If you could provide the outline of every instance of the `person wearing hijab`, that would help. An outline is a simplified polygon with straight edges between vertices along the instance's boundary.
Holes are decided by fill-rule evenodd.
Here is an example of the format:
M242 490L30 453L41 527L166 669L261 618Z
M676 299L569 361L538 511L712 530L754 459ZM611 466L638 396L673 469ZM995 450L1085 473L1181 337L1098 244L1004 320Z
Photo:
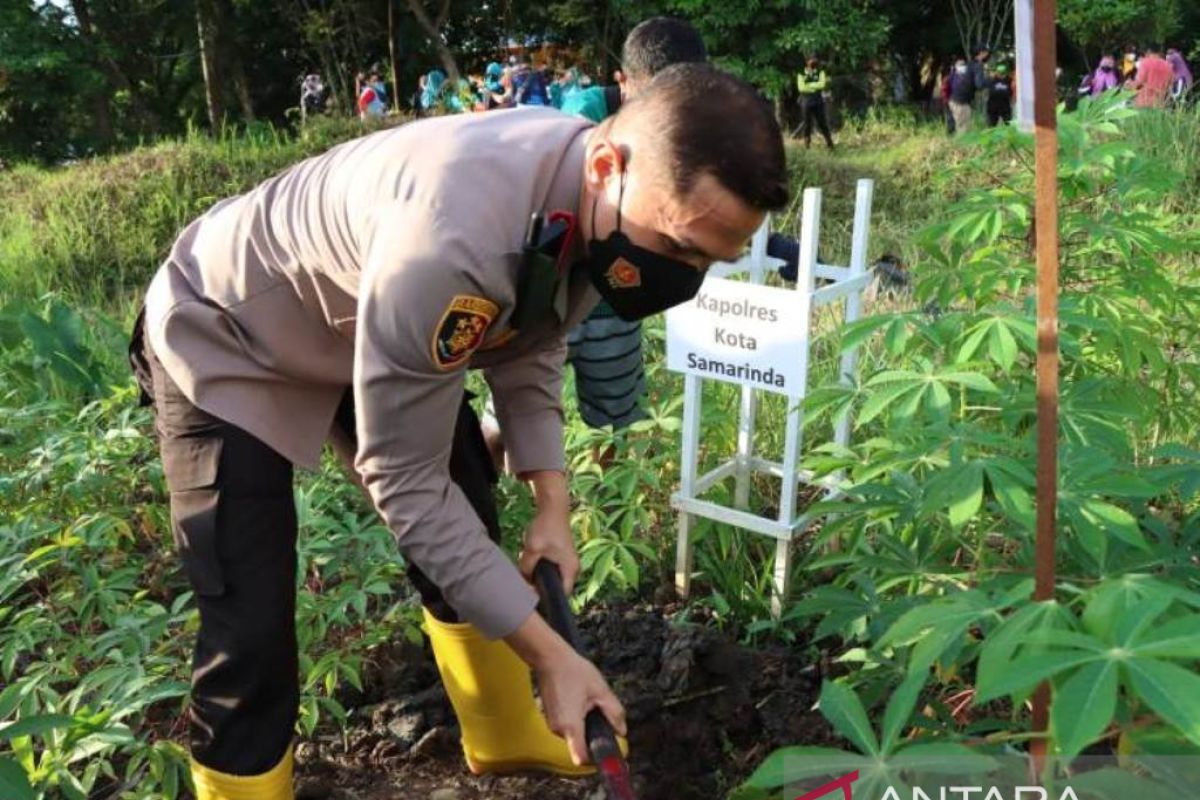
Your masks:
M1139 59L1136 48L1131 45L1126 50L1121 66L1121 81L1126 82L1134 80L1138 69Z
M446 78L445 74L439 69L434 69L426 74L421 99L421 105L422 109L427 111L435 108L440 98Z
M1093 98L1098 97L1105 92L1119 88L1120 82L1118 77L1115 59L1111 55L1106 55L1101 60L1096 70L1090 77L1088 83L1090 94Z
M561 109L567 97L580 90L578 71L573 67L563 71L559 75L549 86L551 106Z
M454 112L460 112L465 109L458 93L452 87L447 85L447 76L441 69L434 69L427 74L421 101L422 110L429 111L440 110Z
M507 90L503 82L504 72L503 66L498 62L493 61L488 64L485 70L483 85L484 102L485 108L489 110L506 106L508 103L506 95Z
M386 108L373 83L367 80L359 81L359 93L357 99L357 103L360 119L377 118L384 116Z
M1166 59L1173 69L1174 79L1170 92L1173 101L1178 102L1184 99L1190 91L1194 83L1194 78L1186 61L1180 51L1171 47L1167 52Z

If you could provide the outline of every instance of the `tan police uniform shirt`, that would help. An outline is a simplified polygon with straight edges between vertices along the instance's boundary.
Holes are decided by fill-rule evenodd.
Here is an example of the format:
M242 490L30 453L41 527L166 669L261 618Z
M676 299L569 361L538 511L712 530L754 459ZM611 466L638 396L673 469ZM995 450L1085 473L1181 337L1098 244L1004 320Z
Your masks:
M584 318L599 298L580 268L571 272L538 322L516 333L507 325L515 304L519 255L531 212L546 209L578 210L589 122L551 110L516 109L425 120L365 136L298 164L245 194L223 200L185 229L150 285L146 301L147 337L168 373L196 406L251 433L298 465L316 467L344 388L353 385L357 417L357 470L404 554L431 579L458 613L493 639L513 632L536 606L536 599L511 560L491 541L467 499L450 479L447 463L467 368L482 368L492 392L514 472L563 469L561 386L566 332Z

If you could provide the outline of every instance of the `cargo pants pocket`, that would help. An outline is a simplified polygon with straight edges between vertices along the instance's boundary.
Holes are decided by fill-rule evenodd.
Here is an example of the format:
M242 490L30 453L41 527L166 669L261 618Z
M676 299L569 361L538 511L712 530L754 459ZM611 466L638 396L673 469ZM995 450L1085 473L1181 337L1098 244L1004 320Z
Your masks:
M201 596L220 596L226 588L218 553L218 511L220 500L220 488L218 484L219 463L224 440L218 436L208 436L201 438L170 438L161 442L164 473L170 494L171 517L174 539L194 591Z

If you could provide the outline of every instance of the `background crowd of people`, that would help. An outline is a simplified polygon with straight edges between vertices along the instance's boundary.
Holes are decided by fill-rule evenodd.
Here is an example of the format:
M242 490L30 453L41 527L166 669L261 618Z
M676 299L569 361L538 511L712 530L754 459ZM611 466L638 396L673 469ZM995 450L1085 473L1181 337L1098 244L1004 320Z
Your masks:
M468 75L453 82L441 68L434 68L420 75L417 85L408 99L408 109L417 117L432 113L454 113L466 111L481 111L519 106L545 106L563 108L575 94L592 86L591 78L575 67L563 68L554 73L545 65L534 65L513 55L504 63L497 61L488 63L482 73ZM355 84L355 109L361 119L380 118L401 108L392 99L379 67L357 74ZM301 80L300 106L302 117L326 111L330 92L318 73L310 73Z
M1140 54L1136 47L1127 48L1119 67L1115 56L1107 55L1102 57L1096 70L1083 78L1078 92L1094 97L1121 88L1136 91L1135 106L1145 108L1160 108L1172 105L1183 105L1189 101L1194 80L1186 60L1178 49L1169 48L1164 59L1161 50L1151 47Z
M1097 97L1108 91L1126 90L1134 92L1133 105L1139 108L1162 108L1183 105L1191 101L1194 79L1186 60L1178 49L1169 48L1164 58L1161 50L1152 47L1141 51L1130 45L1119 62L1112 54L1102 56L1095 70L1085 75L1077 90L1077 96ZM959 57L945 69L939 83L948 134L965 133L971 129L980 97L985 98L981 104L988 125L994 127L1011 121L1018 87L1014 68L1008 60L992 61L991 45L980 43L971 58Z
M595 85L588 74L576 66L553 67L510 54L505 61L489 61L482 71L451 80L439 67L422 74L406 103L413 116L528 106L548 106L587 116L590 105L603 104L602 87ZM1012 59L994 59L990 44L979 43L970 57L960 56L942 68L937 82L948 134L969 132L978 114L991 127L1011 122L1018 88ZM1125 90L1135 92L1133 103L1138 108L1160 108L1185 105L1193 95L1194 78L1187 61L1178 49L1139 48L1129 45L1121 55L1104 54L1095 69L1084 76L1075 94L1096 97L1108 91ZM819 58L812 55L796 78L801 123L795 130L809 147L814 131L819 132L828 147L834 148L828 108L832 92L831 78ZM355 76L355 108L360 119L379 118L400 110L399 96L393 97L377 65ZM303 117L326 110L328 91L319 74L306 74L301 83L300 109ZM620 70L613 74L613 86L620 84Z

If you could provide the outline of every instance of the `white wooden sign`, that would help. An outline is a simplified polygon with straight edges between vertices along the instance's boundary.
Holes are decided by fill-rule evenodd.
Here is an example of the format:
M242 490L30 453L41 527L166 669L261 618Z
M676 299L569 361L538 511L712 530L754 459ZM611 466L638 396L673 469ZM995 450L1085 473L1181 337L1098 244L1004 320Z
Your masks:
M859 319L863 290L873 277L866 264L874 182L862 179L857 186L852 247L849 266L819 264L817 257L822 192L817 188L804 190L797 281L794 290L763 286L766 275L783 263L766 255L769 220L753 238L749 255L732 264L714 264L696 299L667 313L668 367L685 373L680 490L672 495L672 505L680 512L676 556L676 588L686 598L692 577L693 529L696 519L703 518L776 538L772 612L780 615L791 569L792 541L820 517L816 512L798 508L800 482L820 486L835 497L843 480L841 473L818 479L800 466L804 413L800 402L788 402L783 458L778 462L756 452L757 391L766 390L803 398L807 381L812 308L842 304L846 323ZM702 383L707 378L742 384L736 452L705 474L700 474ZM781 480L778 513L766 518L749 510L751 475L766 474ZM732 507L704 497L710 489L730 478L736 481ZM839 371L844 382L852 381L857 369L857 347L843 354ZM845 447L850 443L851 421L848 416L835 425L833 441ZM720 276L748 274L749 282L727 280ZM815 284L817 277L826 283L818 289Z
M708 276L693 300L667 311L667 365L669 370L753 387L800 398L804 395L808 348L806 319L809 311L809 293Z

